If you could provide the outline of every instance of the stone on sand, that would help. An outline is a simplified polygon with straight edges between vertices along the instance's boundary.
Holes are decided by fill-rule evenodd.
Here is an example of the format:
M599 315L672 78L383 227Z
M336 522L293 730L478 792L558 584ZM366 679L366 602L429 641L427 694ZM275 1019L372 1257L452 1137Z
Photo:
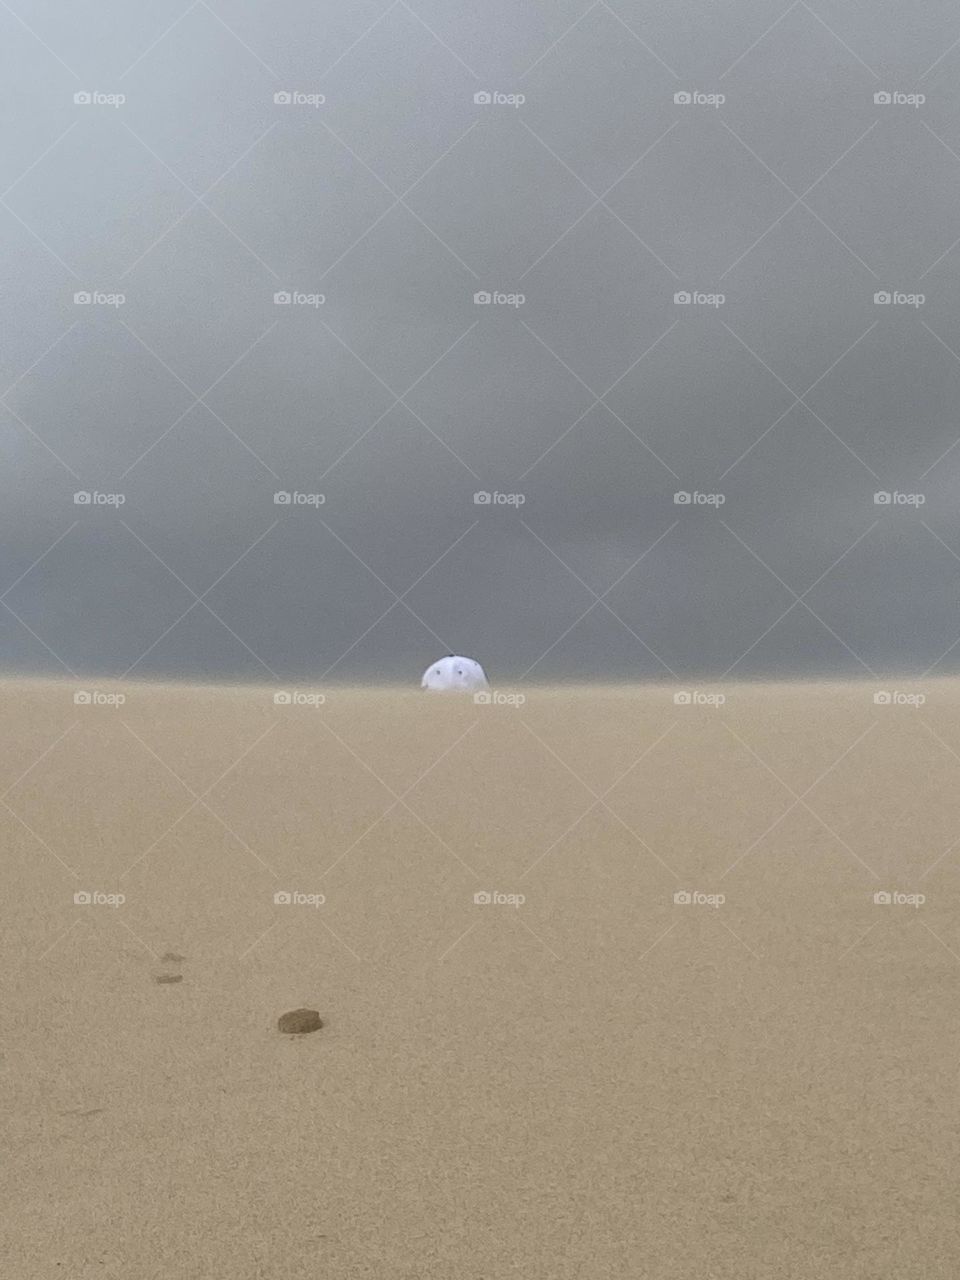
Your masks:
M278 1021L278 1030L283 1033L290 1034L303 1034L320 1029L323 1025L318 1012L310 1009L302 1008L283 1013Z

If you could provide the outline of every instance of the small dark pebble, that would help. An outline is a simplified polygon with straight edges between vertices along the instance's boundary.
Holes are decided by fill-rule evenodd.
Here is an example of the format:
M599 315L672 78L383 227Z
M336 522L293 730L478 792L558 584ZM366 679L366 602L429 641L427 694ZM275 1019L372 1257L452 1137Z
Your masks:
M155 981L159 984L167 984L178 983L182 981L182 974L159 974L155 976Z
M321 1028L323 1024L318 1012L310 1009L302 1008L284 1013L278 1020L278 1030L283 1033L292 1034L302 1034L315 1031Z

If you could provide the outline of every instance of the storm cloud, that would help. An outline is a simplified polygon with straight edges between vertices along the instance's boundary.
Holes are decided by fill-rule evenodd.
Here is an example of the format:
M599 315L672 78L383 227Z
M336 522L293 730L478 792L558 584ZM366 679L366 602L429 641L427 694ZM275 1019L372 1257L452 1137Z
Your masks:
M2 243L0 663L9 671L226 679L416 679L441 652L476 654L493 680L952 671L960 664L960 19L949 3L795 3L591 0L375 0L22 2L0 8L4 70L0 219Z

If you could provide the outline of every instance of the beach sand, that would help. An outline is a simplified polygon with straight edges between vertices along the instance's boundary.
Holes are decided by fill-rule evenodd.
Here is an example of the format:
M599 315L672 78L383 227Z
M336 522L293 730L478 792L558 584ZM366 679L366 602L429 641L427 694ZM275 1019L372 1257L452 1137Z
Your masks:
M0 685L0 842L5 877L0 905L3 1272L20 1280L373 1278L750 1280L754 1277L955 1278L960 1271L957 1219L960 913L960 681L923 681L924 706L874 703L874 684L727 685L723 706L674 704L674 687L526 689L522 707L404 691L327 689L324 705L275 705L273 689L89 683L90 703L74 704L75 684L9 680ZM280 1034L277 1017L301 1006L319 1010L324 1028L301 1037Z

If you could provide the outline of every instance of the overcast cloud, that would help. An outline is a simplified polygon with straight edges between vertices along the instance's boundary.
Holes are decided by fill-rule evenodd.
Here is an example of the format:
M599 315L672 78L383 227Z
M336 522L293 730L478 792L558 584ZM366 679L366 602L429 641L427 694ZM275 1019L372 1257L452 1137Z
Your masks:
M0 169L2 245L0 663L9 671L227 679L410 679L444 651L476 655L493 680L955 671L960 661L960 16L952 3L602 0L283 0L14 0L0 8L4 117Z

